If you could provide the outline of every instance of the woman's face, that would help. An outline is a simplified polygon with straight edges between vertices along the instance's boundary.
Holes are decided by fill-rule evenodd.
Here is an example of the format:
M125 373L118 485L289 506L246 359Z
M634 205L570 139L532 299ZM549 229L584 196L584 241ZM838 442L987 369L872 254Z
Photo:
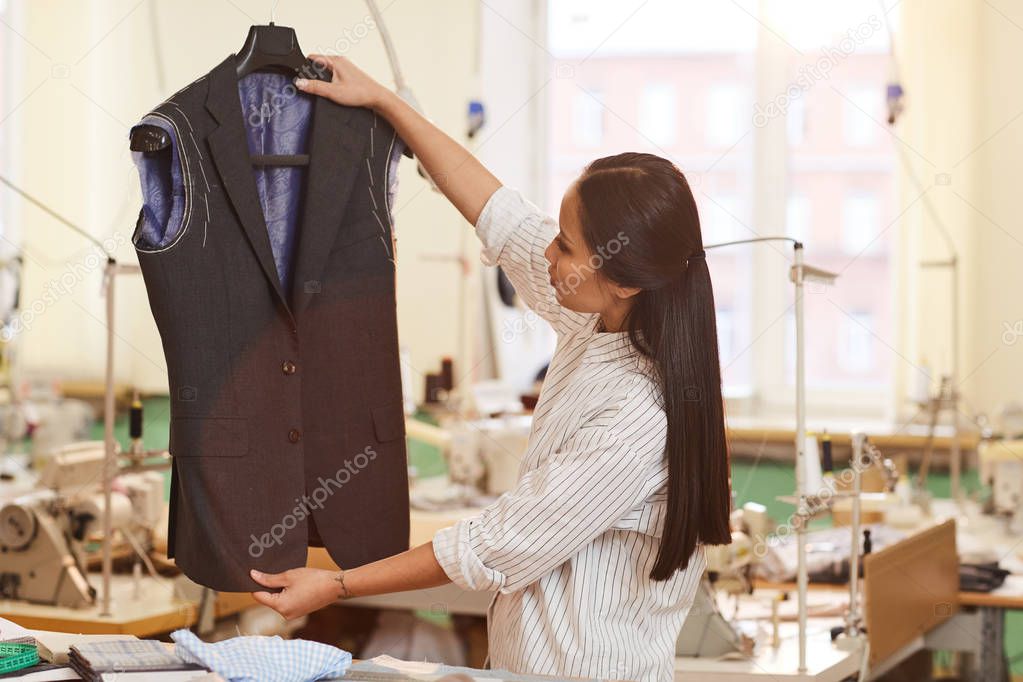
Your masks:
M559 219L560 232L546 249L545 255L549 263L548 272L559 302L562 306L578 312L606 314L616 309L620 304L613 285L599 272L604 260L600 254L593 254L583 238L578 196L574 183L564 195L561 205Z

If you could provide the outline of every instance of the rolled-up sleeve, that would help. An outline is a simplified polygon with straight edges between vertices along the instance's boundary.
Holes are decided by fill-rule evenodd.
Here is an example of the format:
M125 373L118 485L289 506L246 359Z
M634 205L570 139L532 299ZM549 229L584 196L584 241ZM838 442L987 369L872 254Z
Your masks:
M449 578L463 589L513 592L527 586L567 560L600 535L614 526L615 522L643 500L650 477L650 462L607 426L582 427L562 448L539 467L525 474L514 489L502 495L479 514L437 532L432 540L435 556Z
M592 315L572 311L562 307L550 282L545 250L558 232L557 222L522 196L517 190L502 185L491 195L476 222L475 231L482 244L481 262L489 266L499 265L527 306L549 323L559 334L574 329L593 319Z

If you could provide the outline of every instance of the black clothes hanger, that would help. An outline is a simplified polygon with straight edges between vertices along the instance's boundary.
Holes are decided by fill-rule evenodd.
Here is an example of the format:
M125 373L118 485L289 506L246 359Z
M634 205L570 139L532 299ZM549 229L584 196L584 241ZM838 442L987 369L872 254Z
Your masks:
M293 28L275 25L272 21L267 25L254 25L250 27L244 44L238 52L237 67L237 75L239 79L255 71L278 71L294 77L309 63L298 44L297 36Z
M324 64L317 64L306 58L299 45L296 33L292 27L278 26L271 21L268 25L254 25L250 27L246 40L238 53L236 72L239 79L254 72L263 71L279 72L289 76L301 76L307 78L329 81L332 77L329 68ZM272 166L309 166L309 154L296 154L294 155L257 155L252 157L253 165L265 167Z
M330 81L331 73L326 64L318 64L306 58L299 45L296 33L292 27L278 26L271 21L268 25L254 25L250 27L245 41L238 53L236 72L239 79L256 71L276 71L287 75ZM168 148L171 142L169 134L157 126L145 124L133 127L130 136L130 150L152 154ZM309 154L292 155L261 155L253 157L253 164L260 166L308 166Z

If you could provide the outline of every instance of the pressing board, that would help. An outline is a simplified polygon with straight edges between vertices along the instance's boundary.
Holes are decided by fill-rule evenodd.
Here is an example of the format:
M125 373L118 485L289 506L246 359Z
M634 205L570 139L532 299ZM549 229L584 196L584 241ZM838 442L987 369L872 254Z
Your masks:
M954 519L912 535L900 542L868 555L864 559L864 606L866 627L870 643L870 664L872 668L910 642L948 619L958 610L959 594L959 566L956 544Z

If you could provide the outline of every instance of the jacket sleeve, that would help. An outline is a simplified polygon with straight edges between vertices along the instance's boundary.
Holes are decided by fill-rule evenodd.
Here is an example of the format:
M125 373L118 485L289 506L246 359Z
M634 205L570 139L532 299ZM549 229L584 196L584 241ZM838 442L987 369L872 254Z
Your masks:
M475 225L476 233L482 244L481 261L487 266L500 265L527 306L550 324L560 334L576 329L595 318L592 314L577 313L561 306L550 281L545 250L558 231L557 222L523 197L517 190L502 185L493 193L485 205Z

